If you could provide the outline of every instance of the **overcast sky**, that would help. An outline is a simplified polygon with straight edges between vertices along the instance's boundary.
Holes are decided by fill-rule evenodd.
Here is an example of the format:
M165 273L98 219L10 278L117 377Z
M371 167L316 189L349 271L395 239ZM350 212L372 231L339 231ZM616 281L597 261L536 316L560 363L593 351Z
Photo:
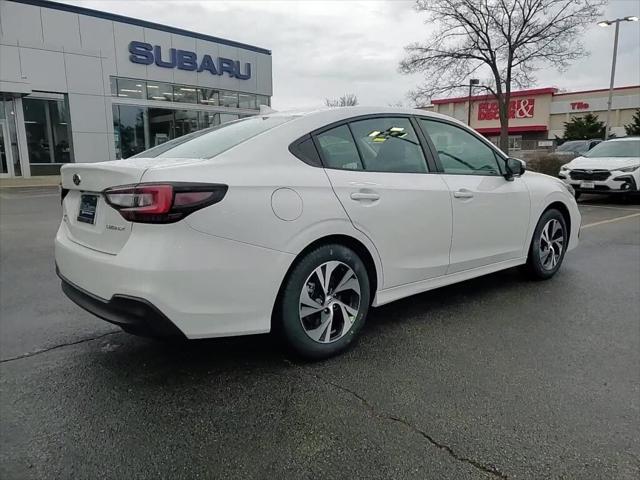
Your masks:
M345 93L355 93L363 105L386 105L401 102L410 106L405 94L420 83L420 76L408 76L398 73L398 63L403 56L403 47L411 42L424 40L432 28L424 23L425 17L414 10L414 2L407 0L377 0L364 2L343 0L269 1L235 0L231 1L107 0L64 0L68 3L142 19L251 44L272 50L274 93L271 106L278 109L323 105L325 97L337 97ZM608 87L609 81L614 27L604 28L593 25L582 39L592 55L574 64L567 72L559 73L553 69L539 70L536 87L552 86L570 90L578 90ZM621 24L616 86L640 85L640 22ZM640 0L611 0L602 17L607 19L633 15L640 16Z

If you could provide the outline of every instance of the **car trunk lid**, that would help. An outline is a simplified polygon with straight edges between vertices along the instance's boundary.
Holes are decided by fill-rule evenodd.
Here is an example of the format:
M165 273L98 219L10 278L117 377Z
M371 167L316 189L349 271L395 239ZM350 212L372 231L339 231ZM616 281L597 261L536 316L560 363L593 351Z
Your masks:
M133 224L122 217L118 211L108 205L102 193L107 188L139 183L147 169L181 165L201 161L188 159L140 158L96 163L67 164L61 170L61 187L67 191L63 203L63 221L66 225L69 238L76 243L100 252L116 255L126 243L132 231Z

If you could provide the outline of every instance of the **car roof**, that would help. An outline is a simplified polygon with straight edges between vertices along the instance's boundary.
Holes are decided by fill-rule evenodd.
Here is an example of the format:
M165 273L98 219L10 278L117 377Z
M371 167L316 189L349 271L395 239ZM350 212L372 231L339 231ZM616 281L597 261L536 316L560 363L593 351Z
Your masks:
M326 107L314 109L304 109L281 111L274 111L266 116L282 116L297 117L298 120L305 120L297 123L316 124L316 128L326 125L355 117L371 115L413 115L426 117L443 119L466 127L466 124L450 116L445 115L421 109L408 108L402 107L366 106L356 106L352 107Z
M636 141L640 140L640 136L629 136L621 138L616 138L607 140L607 142L611 142L630 141Z
M356 116L382 114L394 114L415 115L446 119L458 121L452 117L423 109L400 107L362 106L353 106L351 107L325 107L314 109L296 109L285 111L275 111L270 115L289 115L296 116L319 115L325 115L329 114L338 120L350 118Z

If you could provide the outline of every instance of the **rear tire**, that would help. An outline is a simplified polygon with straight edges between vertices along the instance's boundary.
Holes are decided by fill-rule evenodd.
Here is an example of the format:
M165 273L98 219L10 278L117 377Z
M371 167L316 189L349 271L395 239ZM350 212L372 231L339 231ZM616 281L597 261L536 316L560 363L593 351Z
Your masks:
M543 213L535 229L531 243L525 268L525 272L534 279L545 280L554 276L562 264L568 243L568 232L565 220L561 212L555 209L550 209Z
M274 314L274 326L280 333L287 347L299 356L312 360L320 360L339 354L348 348L357 337L364 324L370 303L370 283L365 265L356 253L343 245L330 244L316 248L297 261L284 282Z

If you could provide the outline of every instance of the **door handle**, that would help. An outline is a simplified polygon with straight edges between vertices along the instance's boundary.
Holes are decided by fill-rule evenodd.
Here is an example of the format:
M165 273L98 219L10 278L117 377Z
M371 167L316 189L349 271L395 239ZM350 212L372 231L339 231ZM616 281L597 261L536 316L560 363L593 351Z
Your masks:
M460 189L462 190L455 191L453 194L455 198L462 198L464 199L473 198L474 194L470 191L465 189Z
M376 193L355 192L350 195L351 199L358 201L361 200L369 200L373 201L378 200L380 199L380 195Z

